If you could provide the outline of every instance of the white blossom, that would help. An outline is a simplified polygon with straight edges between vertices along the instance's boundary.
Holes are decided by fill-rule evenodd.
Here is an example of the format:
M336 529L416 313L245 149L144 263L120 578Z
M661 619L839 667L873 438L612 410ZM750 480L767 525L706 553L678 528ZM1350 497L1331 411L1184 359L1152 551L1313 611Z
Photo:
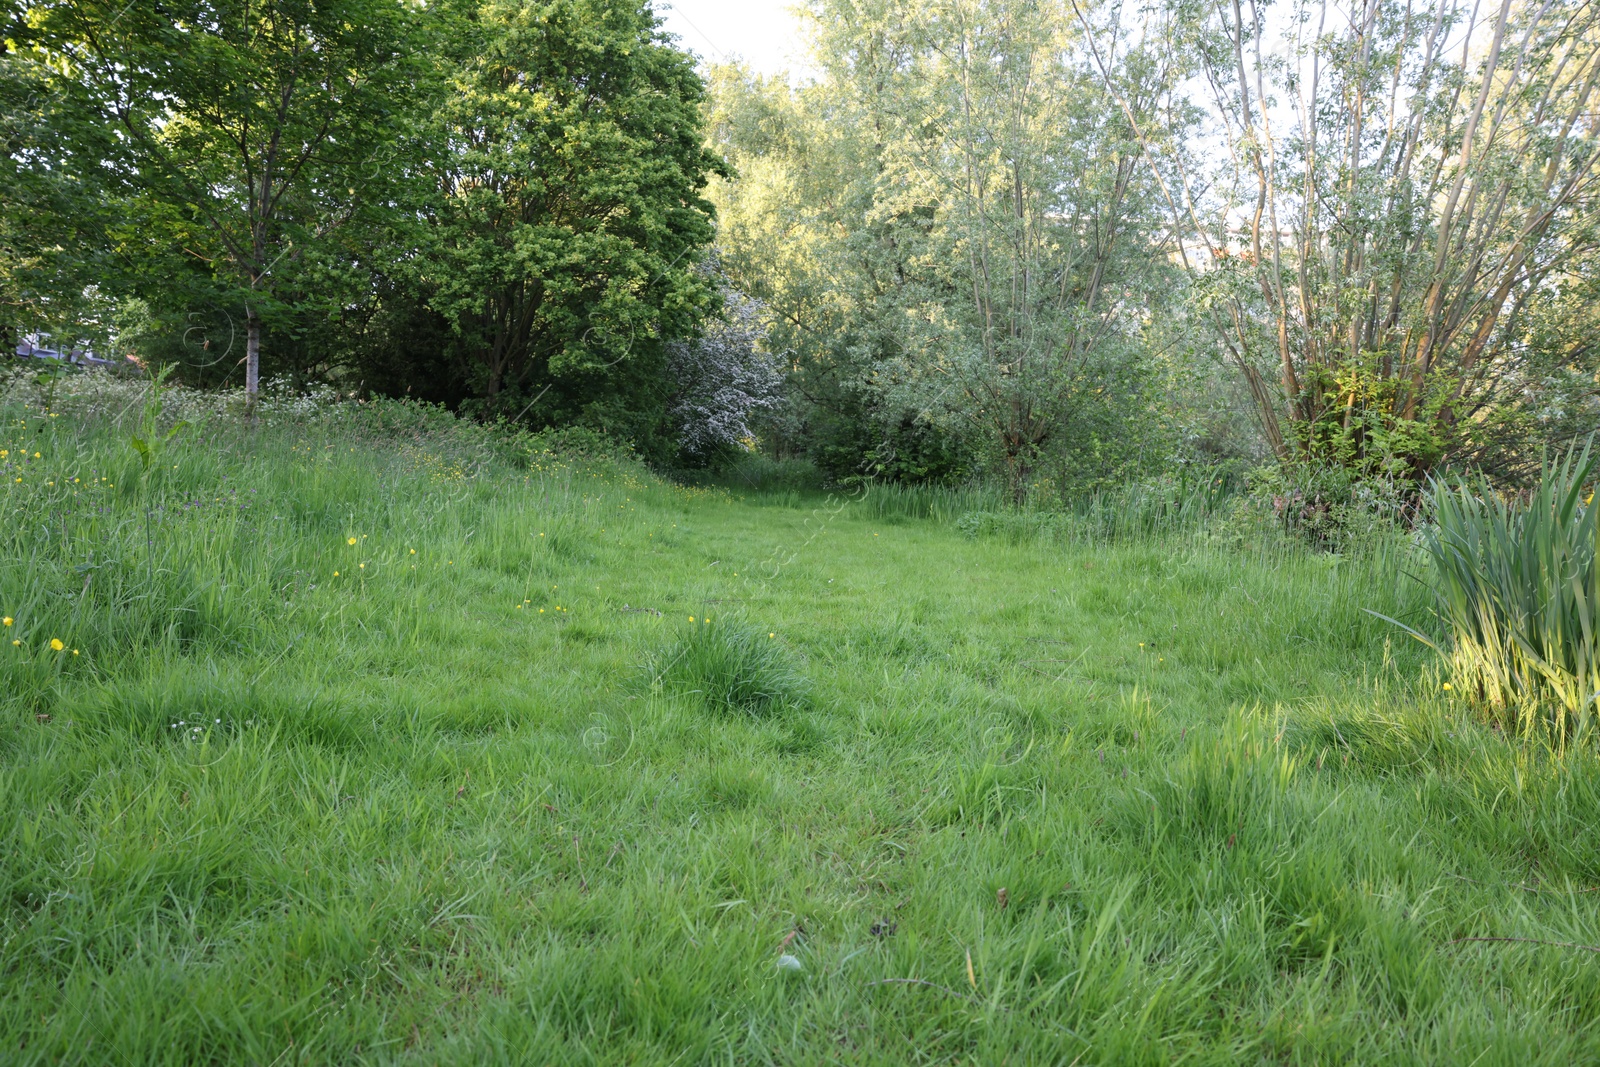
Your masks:
M737 446L755 436L748 422L757 412L774 410L781 406L783 377L775 358L763 348L767 332L760 320L760 304L729 288L723 288L725 316L709 324L698 339L670 344L668 351L668 370L674 391L669 413L678 429L681 449L689 454L702 454L721 447Z

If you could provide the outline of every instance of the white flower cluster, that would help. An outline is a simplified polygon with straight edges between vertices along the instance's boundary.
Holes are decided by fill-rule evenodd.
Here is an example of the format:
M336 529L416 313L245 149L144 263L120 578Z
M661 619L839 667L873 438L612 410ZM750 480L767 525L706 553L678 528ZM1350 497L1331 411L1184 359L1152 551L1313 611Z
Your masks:
M781 406L783 378L776 360L763 347L767 332L760 320L760 304L732 290L724 288L725 318L710 324L699 339L671 344L668 351L668 368L674 390L670 412L679 429L680 446L688 454L704 453L720 447L740 445L755 436L748 422L757 412L775 410Z
M144 376L117 372L91 371L67 374L52 384L44 384L25 374L14 374L4 386L6 392L27 395L37 404L48 396L58 405L90 413L102 413L115 417L142 404L149 387ZM348 401L331 386L318 383L301 392L288 378L275 378L262 383L256 413L265 420L277 419L300 420L337 412ZM243 412L245 403L243 388L209 391L168 384L163 390L163 412L167 418L197 423Z

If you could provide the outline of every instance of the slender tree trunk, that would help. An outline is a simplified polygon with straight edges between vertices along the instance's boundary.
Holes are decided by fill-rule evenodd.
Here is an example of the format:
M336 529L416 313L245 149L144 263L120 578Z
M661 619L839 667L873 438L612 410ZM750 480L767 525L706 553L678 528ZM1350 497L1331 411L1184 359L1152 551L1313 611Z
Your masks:
M246 347L245 393L247 410L253 413L257 405L259 390L259 366L261 321L254 309L247 306L246 311L247 338Z

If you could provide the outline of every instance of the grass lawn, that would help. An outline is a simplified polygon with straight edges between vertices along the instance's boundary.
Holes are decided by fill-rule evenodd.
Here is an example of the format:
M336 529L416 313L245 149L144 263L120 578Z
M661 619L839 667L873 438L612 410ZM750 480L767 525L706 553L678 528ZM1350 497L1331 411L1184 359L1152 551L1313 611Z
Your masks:
M1479 726L1440 686L1420 648L1362 609L1417 618L1421 594L1391 563L1290 551L1231 552L1195 535L1102 546L967 537L899 493L834 498L679 488L628 464L535 452L451 421L384 407L203 423L143 462L128 440L134 416L104 398L60 398L51 417L16 393L0 407L0 614L0 1063L1366 1063L1559 1064L1600 1061L1600 931L1600 768L1591 752L1563 760ZM709 699L730 658L751 664L754 712Z

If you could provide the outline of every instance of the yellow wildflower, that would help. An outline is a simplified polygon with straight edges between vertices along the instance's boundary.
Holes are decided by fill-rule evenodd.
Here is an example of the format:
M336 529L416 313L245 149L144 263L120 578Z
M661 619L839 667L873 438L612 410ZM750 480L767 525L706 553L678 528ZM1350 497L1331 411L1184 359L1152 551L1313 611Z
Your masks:
M55 651L60 651L64 649L64 643L58 638L51 638L50 645L51 649Z
M352 536L347 539L347 543L349 546L353 546L357 544L357 538Z
M8 615L3 618L3 625L8 628L14 624L14 619Z

